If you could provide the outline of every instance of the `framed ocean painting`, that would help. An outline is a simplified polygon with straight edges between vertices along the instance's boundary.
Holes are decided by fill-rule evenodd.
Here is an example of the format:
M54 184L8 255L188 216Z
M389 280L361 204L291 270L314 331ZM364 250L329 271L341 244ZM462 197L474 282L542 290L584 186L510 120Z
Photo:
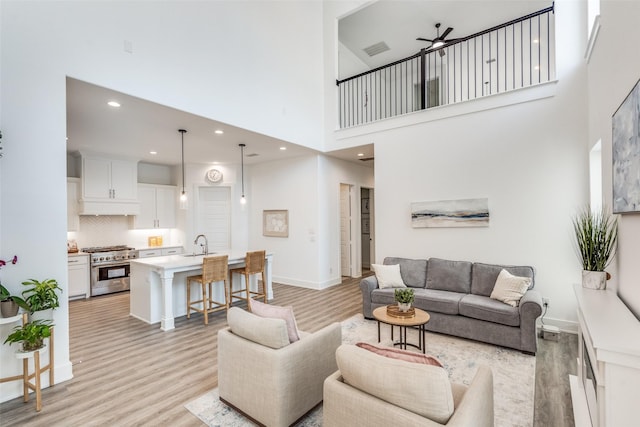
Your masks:
M489 227L489 219L488 198L480 198L478 199L469 199L417 202L411 203L411 222L413 228L438 227Z
M639 80L612 117L612 153L613 213L619 213L640 212L640 81Z

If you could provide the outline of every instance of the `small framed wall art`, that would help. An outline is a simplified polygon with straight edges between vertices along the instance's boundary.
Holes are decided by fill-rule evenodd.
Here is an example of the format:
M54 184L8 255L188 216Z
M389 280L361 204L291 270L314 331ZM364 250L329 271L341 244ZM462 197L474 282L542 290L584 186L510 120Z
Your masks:
M288 237L288 210L263 210L263 235L271 237Z

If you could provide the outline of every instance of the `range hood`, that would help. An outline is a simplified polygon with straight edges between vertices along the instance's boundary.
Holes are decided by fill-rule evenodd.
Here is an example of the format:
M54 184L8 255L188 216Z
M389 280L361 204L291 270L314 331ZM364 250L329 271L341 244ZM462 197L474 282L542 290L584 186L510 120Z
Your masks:
M117 201L119 202L111 201L88 201L82 199L78 201L79 215L140 215L140 203L136 201Z

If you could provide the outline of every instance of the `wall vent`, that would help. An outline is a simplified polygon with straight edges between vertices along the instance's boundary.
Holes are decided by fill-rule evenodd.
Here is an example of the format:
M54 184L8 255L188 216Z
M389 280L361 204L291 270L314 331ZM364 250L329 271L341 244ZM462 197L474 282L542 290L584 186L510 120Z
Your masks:
M363 50L371 57L386 51L390 50L388 46L385 42L380 42L365 48Z

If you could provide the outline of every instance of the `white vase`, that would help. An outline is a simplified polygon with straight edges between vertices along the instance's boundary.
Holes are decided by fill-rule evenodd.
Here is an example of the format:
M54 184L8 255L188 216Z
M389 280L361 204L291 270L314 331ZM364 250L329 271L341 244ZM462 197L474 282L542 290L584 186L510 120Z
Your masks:
M582 270L582 287L590 289L602 290L606 289L607 272L601 271L594 271Z
M398 307L401 312L408 312L411 307L411 303L402 303L398 302Z

